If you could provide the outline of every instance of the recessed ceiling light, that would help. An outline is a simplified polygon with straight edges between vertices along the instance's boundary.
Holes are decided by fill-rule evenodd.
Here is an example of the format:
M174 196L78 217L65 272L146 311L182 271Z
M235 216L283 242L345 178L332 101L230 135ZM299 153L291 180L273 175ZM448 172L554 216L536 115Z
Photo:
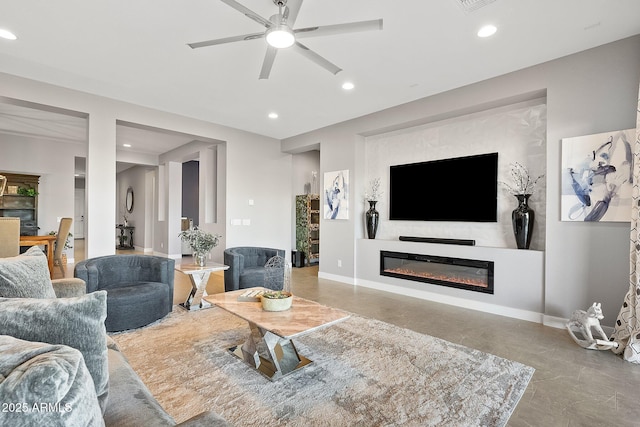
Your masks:
M123 147L130 148L131 146L131 144L125 143L124 142Z
M279 117L277 113L273 112L272 112L268 114L268 117L272 119L277 119Z
M478 37L484 38L489 37L495 34L498 28L493 25L486 25L482 27L481 27L477 34Z
M0 29L0 37L9 40L16 40L17 38L17 36L11 32L5 29Z
M345 90L350 90L354 89L355 85L351 82L345 82L342 84L342 88Z

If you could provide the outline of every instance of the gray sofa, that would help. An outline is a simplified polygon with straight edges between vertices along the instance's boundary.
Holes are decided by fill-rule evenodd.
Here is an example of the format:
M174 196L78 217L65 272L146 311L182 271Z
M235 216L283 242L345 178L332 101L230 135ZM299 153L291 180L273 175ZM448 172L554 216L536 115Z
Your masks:
M261 247L233 247L224 250L224 264L230 266L224 273L225 291L230 291L255 287L261 287L265 286L265 265L269 259L277 255L284 258L285 254L285 250ZM282 290L282 284L279 284L274 290Z
M175 260L158 256L130 254L132 255L113 255L91 258L77 263L74 270L74 276L86 282L87 292L94 292L100 290L107 290L107 317L105 322L107 333L139 328L162 318L172 311L173 304L174 282L174 270Z
M36 248L32 248L24 255L8 258L0 258L0 394L3 402L11 402L12 406L0 412L0 425L23 426L28 427L37 425L56 426L174 426L176 422L162 408L132 368L113 340L106 333L104 322L107 314L107 294L104 290L85 294L85 283L78 278L50 281L46 257ZM180 424L184 426L227 426L228 422L213 412L204 412Z

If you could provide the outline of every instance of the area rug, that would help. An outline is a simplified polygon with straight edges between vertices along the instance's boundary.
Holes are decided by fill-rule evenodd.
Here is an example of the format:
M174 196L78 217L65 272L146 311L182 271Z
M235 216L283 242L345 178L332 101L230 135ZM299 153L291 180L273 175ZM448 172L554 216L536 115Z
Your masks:
M535 370L519 363L375 320L354 315L342 322L308 334L295 340L299 353L311 359L313 363L275 382L270 381L228 352L227 348L244 341L249 331L245 321L216 307L190 313L178 307L167 317L149 327L112 336L134 368L165 410L179 423L205 410L214 411L236 426L505 426Z

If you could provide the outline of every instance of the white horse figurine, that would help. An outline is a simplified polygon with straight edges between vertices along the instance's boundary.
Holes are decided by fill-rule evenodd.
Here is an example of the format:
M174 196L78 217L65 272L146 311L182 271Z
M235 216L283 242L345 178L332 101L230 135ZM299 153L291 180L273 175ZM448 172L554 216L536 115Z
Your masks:
M585 312L584 310L575 310L566 326L571 336L577 344L586 349L607 350L618 347L618 342L610 342L601 326L600 322L604 317L602 313L601 304L594 302L592 306Z

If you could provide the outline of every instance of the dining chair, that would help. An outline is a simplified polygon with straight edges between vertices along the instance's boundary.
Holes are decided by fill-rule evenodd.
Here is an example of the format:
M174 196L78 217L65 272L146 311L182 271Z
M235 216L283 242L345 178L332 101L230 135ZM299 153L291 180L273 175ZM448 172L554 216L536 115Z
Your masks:
M14 217L0 217L0 258L18 256L20 251L20 218Z
M68 237L73 219L66 217L61 219L54 247L54 263L58 265L62 273L62 277L65 277L65 266L62 260L62 256L67 238Z

